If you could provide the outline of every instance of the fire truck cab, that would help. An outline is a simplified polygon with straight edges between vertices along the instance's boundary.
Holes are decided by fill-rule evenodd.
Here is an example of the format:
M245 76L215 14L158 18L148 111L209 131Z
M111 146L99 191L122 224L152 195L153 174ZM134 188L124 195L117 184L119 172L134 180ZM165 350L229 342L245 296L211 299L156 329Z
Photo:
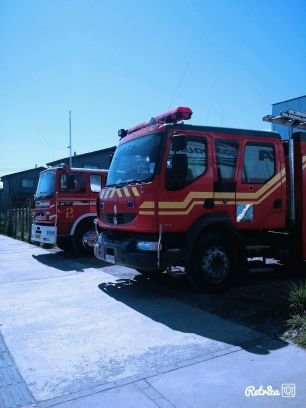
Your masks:
M76 253L93 253L93 247L97 240L97 235L93 221L96 216L96 200L101 188L105 186L107 174L107 170L103 170L79 168L72 168L66 165L48 168L40 174L37 190L34 199L33 219L31 240L38 243L55 244L61 249L67 251L73 251Z
M106 186L102 189L97 202L98 225L103 229L95 246L95 256L108 262L132 267L143 273L153 273L177 266L184 268L189 282L194 288L224 288L245 269L247 258L265 250L274 256L278 256L287 251L290 241L294 242L296 254L306 256L305 234L301 235L300 230L289 227L288 172L288 149L278 133L263 131L189 125L178 121L191 119L191 108L179 107L129 129L119 131L120 142L110 167ZM305 136L297 136L295 147L296 161L299 165L296 181L304 186L305 178L302 173L302 163L305 152ZM296 225L304 221L303 208L305 197L296 186L298 205Z

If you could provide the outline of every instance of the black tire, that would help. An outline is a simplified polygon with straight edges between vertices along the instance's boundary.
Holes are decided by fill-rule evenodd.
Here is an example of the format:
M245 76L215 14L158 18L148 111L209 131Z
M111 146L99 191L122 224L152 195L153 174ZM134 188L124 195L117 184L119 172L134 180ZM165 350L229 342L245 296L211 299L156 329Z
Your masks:
M94 246L97 241L98 237L96 233L93 221L88 220L80 224L77 228L73 237L72 241L74 253L77 255L84 255L93 256L94 252Z
M57 238L57 240L56 244L58 248L65 252L69 253L73 251L72 243L71 239L66 238Z
M235 277L239 275L241 269L238 264L239 250L228 235L219 233L208 233L201 236L196 243L191 258L190 265L187 269L187 279L192 288L196 290L204 290L216 292L221 292L228 288L233 282ZM243 260L241 258L241 264L243 264Z

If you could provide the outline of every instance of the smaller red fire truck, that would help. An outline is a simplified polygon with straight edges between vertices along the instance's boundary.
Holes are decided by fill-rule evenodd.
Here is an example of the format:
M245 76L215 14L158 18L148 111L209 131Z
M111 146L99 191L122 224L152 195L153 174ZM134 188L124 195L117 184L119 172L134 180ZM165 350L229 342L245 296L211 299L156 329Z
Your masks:
M293 132L296 128L306 130L306 112L288 111L274 117L268 115L264 120L289 126L289 140L282 140L278 133L264 131L189 125L180 121L190 119L193 111L187 107L179 107L129 129L119 131L120 141L109 170L106 186L101 190L97 204L98 223L102 230L94 249L96 257L105 261L135 268L142 273L154 273L175 268L184 269L189 283L195 288L223 289L245 271L248 259L258 257L271 257L290 264L298 261L301 265L306 258L306 132Z
M33 213L33 219L31 239L34 242L49 244L55 244L61 249L65 251L72 251L76 253L85 253L92 254L94 245L97 240L97 235L93 221L96 216L96 200L101 188L105 186L107 174L107 170L75 168L65 165L53 167L41 172L36 193L34 197L35 201Z

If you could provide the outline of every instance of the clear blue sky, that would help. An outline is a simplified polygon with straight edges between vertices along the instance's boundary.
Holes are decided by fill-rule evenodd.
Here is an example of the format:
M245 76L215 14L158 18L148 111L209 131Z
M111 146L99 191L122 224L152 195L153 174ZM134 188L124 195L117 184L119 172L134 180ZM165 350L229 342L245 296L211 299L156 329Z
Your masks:
M78 154L117 145L117 129L130 127L168 109L179 105L190 106L194 113L191 123L257 129L269 129L269 125L261 120L262 116L271 112L272 103L306 94L306 0L256 0L145 0L85 0L81 1L53 0L0 0L0 176L33 167L68 155L68 111L72 109L72 126L73 148Z

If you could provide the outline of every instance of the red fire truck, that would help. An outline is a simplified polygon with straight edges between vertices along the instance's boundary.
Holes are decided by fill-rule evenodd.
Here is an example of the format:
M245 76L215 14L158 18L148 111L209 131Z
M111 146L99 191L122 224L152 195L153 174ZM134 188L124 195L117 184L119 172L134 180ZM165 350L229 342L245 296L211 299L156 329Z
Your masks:
M107 174L107 170L103 170L79 168L72 168L66 165L53 167L41 172L35 196L35 201L33 213L33 219L31 239L34 242L49 244L56 244L60 249L77 253L93 253L93 247L97 239L97 235L93 221L96 216L96 200L101 188L105 186Z
M270 256L283 260L306 259L306 132L295 132L289 142L281 140L280 135L274 132L189 125L178 121L191 119L192 111L186 107L179 107L129 129L119 131L120 142L110 167L106 186L102 189L97 202L98 223L103 230L95 247L95 256L106 261L134 268L141 272L151 273L163 271L175 267L183 268L191 285L196 288L224 288L246 269L247 259L256 256ZM287 125L306 129L306 114L304 121L282 117L279 122ZM271 116L265 120L273 121Z

